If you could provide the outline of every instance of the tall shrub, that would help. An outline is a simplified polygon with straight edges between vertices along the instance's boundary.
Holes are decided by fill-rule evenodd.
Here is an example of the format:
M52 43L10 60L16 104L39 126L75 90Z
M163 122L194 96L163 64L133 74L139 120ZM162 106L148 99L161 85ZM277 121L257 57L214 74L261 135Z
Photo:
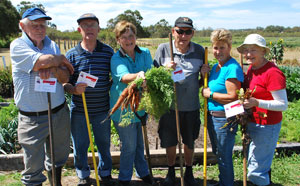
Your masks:
M7 69L0 69L0 96L5 97L9 97L13 96L13 83L12 78L11 71Z

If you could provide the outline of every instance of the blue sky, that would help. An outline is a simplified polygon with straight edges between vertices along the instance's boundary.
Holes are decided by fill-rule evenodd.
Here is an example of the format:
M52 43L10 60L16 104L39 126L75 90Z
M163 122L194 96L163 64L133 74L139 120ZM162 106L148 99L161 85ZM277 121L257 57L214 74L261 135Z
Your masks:
M52 17L52 22L57 25L58 29L62 31L69 30L77 30L77 24L76 19L84 13L90 12L95 14L99 18L101 27L105 28L109 19L114 18L128 9L133 10L138 10L141 14L143 18L142 25L145 26L153 25L162 19L166 19L172 26L177 17L182 16L190 17L194 22L194 26L198 29L206 28L210 27L214 29L219 28L233 29L248 28L265 27L269 25L278 25L288 27L300 26L300 0L170 0L129 0L125 1L117 0L50 0L43 1L39 0L28 0L32 2L43 4L46 9L48 15ZM22 0L11 0L12 4L16 7Z

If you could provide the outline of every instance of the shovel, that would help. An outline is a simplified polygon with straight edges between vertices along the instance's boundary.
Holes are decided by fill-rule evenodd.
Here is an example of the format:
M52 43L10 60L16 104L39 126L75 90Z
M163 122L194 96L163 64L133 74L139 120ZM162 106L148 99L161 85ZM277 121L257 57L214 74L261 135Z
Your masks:
M88 112L87 107L85 96L85 93L82 93L82 97L83 103L85 114L87 126L89 138L91 151L92 151L93 162L95 173L96 182L97 186L101 186L100 185L98 174L98 171L96 161L94 149L94 145L93 144L91 130L90 125Z
M140 116L136 113L138 112L134 112L137 118L141 121L143 137L145 146L146 153L146 157L148 164L149 172L151 177L153 178L151 162L151 159L149 147L149 143L147 135L147 130L146 126L147 118L147 113L146 113L142 116Z
M207 98L204 98L204 147L203 164L203 186L206 186L207 184ZM209 74L205 73L204 82L204 88L207 88L208 84L208 75ZM205 47L205 64L208 64L208 49L209 48Z
M174 86L175 104L176 122L177 133L178 145L179 150L180 168L181 182L181 186L184 186L183 167L182 148L181 139L180 131L179 118L179 114L177 104L176 86L175 82L174 81ZM169 33L169 41L170 49L171 61L174 61L173 50L172 35L173 34Z
M52 171L52 182L54 186L56 186L56 178L55 161L54 150L53 133L52 117L51 100L50 92L47 92L48 102L48 114L49 130L49 134L50 150L51 157Z

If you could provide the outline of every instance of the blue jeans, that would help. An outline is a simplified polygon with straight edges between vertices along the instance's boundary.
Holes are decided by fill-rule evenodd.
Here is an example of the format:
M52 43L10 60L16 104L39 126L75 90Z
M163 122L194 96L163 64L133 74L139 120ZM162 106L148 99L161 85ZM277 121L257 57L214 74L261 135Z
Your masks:
M262 125L251 122L248 125L248 131L252 140L249 147L248 162L248 179L253 183L260 186L270 184L269 175L268 173L270 170L273 158L281 127L281 121L277 124L273 125Z
M219 185L222 186L233 186L234 182L234 172L232 158L232 154L235 141L235 137L238 126L237 124L234 126L232 132L230 129L233 125L229 125L223 128L222 127L227 123L227 119L223 117L215 117L209 114L208 115L208 125L207 125L210 138L212 146L213 152L217 157L219 170L220 174L219 175Z
M88 177L90 174L90 168L88 164L87 157L87 152L90 144L87 127L85 115L84 113L79 113L71 112L71 134L73 143L74 151L74 163L76 170L77 175L80 179ZM111 124L111 120L107 120L103 123L100 123L107 117L107 113L100 113L96 115L89 115L90 124L91 124L94 136L94 140L97 146L98 150L99 163L98 166L98 174L102 177L111 175L112 164L112 160L110 152L110 144Z
M144 156L144 148L142 131L142 127L140 122L134 123L132 123L127 126L119 126L119 122L113 121L114 125L118 132L120 138L121 144L120 166L119 173L119 177L118 179L122 181L130 181L133 173L133 165L135 165L136 173L137 177L141 178L148 175L149 173L148 166Z

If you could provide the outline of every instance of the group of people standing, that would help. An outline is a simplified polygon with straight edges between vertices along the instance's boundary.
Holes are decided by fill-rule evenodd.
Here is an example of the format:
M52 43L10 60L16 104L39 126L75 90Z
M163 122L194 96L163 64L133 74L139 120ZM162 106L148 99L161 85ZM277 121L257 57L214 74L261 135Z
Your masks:
M90 141L88 136L82 98L81 94L85 93L87 106L99 157L98 172L103 185L110 185L114 183L111 176L112 162L110 151L110 133L112 121L119 134L121 145L120 166L118 180L119 185L130 185L134 167L137 175L146 184L154 184L153 179L150 175L144 156L144 149L141 125L141 121L136 117L132 119L130 125L120 126L122 115L126 114L127 110L122 111L118 110L108 119L108 113L128 84L138 78L145 78L145 72L151 68L162 66L175 69L181 68L185 76L184 80L176 82L180 129L184 146L184 162L186 166L184 176L185 185L197 185L192 171L194 150L194 144L199 135L200 125L200 113L199 92L205 73L209 73L208 87L203 89L202 96L208 99L208 129L214 153L217 157L220 172L218 186L232 186L234 182L234 174L232 162L232 152L237 128L237 124L232 131L229 126L223 127L231 118L226 118L223 105L238 100L237 91L242 87L256 90L251 98L245 101L244 108L253 110L253 116L248 125L248 131L252 140L249 148L248 165L248 178L255 185L270 185L270 168L280 129L282 117L281 112L287 108L287 99L284 74L272 63L263 57L269 50L263 37L257 34L248 35L243 43L237 50L243 55L250 67L245 78L241 68L238 63L230 54L232 46L232 37L230 31L223 29L212 31L211 38L213 54L218 62L210 70L209 66L204 64L204 50L202 46L191 41L195 32L192 19L185 17L178 17L171 31L174 38L173 45L174 61L171 61L170 45L166 43L159 45L153 61L149 50L136 44L136 28L131 22L123 21L116 24L114 32L120 48L115 54L112 48L96 39L100 30L98 17L91 13L84 14L77 19L78 25L78 31L82 37L82 41L76 46L68 51L65 56L61 55L57 45L46 36L46 21L52 19L39 8L29 8L23 15L19 25L22 30L22 36L13 41L10 46L12 63L12 70L15 92L14 98L19 111L18 139L23 149L25 166L21 179L23 184L29 186L41 185L46 179L42 172L47 169L50 183L52 185L52 177L56 176L57 186L61 185L61 170L69 155L70 133L72 138L74 150L74 164L79 181L78 186L91 185L90 170L87 160L87 153ZM168 172L163 185L168 186L175 186L175 166L177 138L175 110L172 106L169 112L160 118L158 131L162 147L166 149L168 168ZM37 76L46 79L53 77L57 78L56 93L51 93L53 120L55 155L55 165L51 164L48 125L48 112L47 93L34 91L35 80ZM88 87L86 83L76 83L81 71L97 76L98 80L94 88ZM66 103L64 92L72 94L70 112ZM51 170L53 165L56 170L56 175L52 175ZM145 111L139 111L141 115Z

